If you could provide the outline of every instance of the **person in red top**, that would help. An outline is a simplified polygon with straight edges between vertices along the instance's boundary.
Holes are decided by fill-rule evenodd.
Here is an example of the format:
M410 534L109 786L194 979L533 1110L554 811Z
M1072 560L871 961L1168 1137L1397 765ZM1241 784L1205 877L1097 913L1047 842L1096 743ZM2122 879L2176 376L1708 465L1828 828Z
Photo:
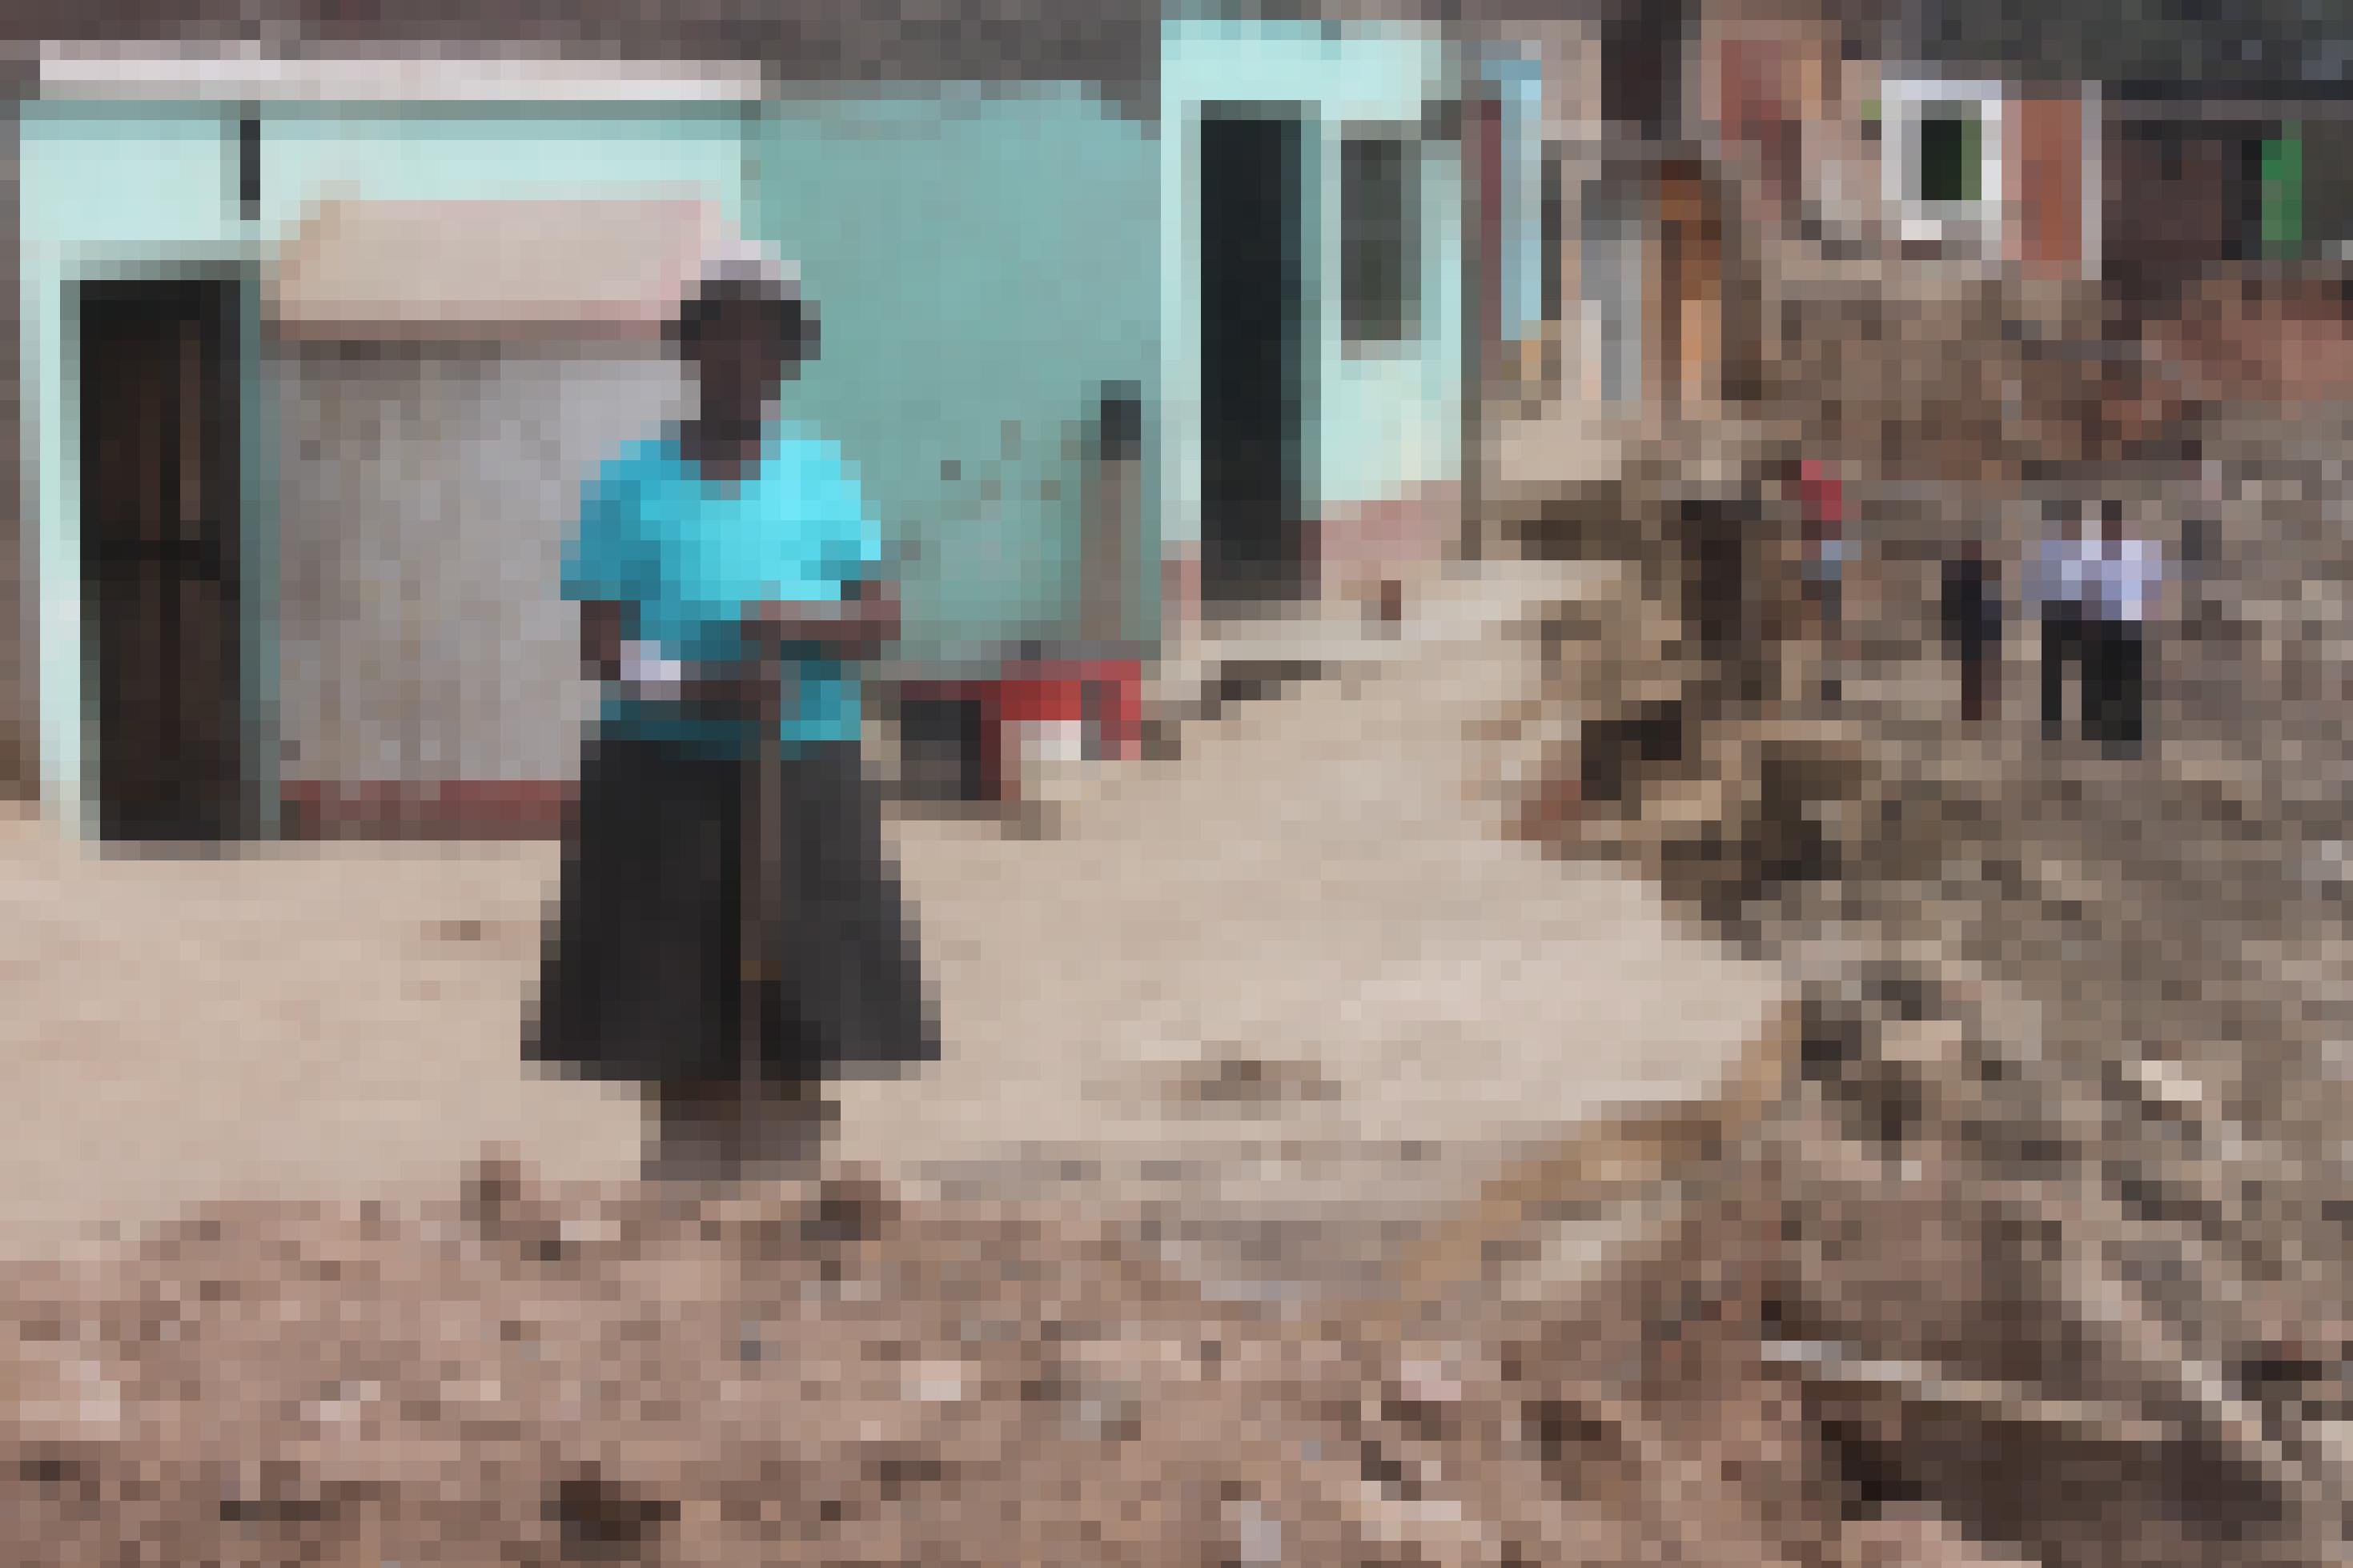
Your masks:
M1785 471L1785 480L1801 510L1804 552L1802 565L1807 597L1817 617L1826 653L1843 654L1843 599L1849 549L1844 530L1845 499L1842 482L1826 464L1810 459L1791 461ZM1834 675L1824 679L1824 696L1834 700L1838 695L1838 681Z

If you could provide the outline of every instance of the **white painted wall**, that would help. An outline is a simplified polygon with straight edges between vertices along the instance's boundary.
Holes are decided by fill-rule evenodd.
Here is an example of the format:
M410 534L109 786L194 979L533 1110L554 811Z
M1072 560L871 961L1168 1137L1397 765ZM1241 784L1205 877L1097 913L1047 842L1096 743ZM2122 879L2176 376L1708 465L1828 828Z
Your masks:
M556 596L562 547L576 514L582 483L607 456L681 411L681 373L657 346L446 348L353 353L324 346L280 353L269 368L280 437L280 545L282 776L289 781L338 783L568 780L576 774L580 725L594 709L594 690L578 679L576 612Z

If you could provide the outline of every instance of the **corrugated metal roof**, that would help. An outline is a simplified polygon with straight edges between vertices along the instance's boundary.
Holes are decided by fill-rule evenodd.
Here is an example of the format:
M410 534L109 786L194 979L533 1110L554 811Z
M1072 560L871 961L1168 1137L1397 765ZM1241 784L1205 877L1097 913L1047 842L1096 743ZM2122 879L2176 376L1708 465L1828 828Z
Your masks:
M684 196L673 199L384 202L345 199L323 201L287 240L271 270L268 293L271 325L284 338L335 341L434 340L530 337L653 338L673 313L722 218L706 201Z

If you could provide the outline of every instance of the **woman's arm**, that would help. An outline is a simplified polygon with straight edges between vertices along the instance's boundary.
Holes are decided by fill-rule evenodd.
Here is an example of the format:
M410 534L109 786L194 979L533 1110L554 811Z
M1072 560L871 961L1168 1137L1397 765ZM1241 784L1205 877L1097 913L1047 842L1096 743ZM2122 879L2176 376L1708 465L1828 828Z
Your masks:
M628 636L628 605L615 601L590 601L582 605L582 670L586 679L621 688L639 700L674 701L683 708L712 717L765 716L775 711L778 699L774 681L762 679L755 668L691 664L648 668L649 660L633 657Z
M626 605L615 600L596 600L581 605L581 670L585 679L605 684L621 679L621 659L627 623Z
M839 601L766 601L749 607L745 616L746 628L755 637L770 644L808 643L819 645L837 657L852 659L871 658L900 636L902 616L898 593L893 585L878 580L862 580L851 584L849 597Z

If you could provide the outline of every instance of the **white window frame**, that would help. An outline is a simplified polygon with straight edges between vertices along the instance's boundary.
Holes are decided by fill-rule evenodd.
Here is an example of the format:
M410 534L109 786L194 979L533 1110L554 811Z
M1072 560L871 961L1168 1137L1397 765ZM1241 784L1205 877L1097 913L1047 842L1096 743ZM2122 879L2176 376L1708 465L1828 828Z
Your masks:
M2000 82L1914 79L1887 80L1883 87L1882 192L1888 208L1897 215L1905 240L1940 242L1997 234L2005 195L2002 177L2007 131L2005 89ZM1980 165L1978 199L1972 201L1931 203L1916 197L1913 177L1923 122L1936 108L1959 103L1974 105L1978 114Z

